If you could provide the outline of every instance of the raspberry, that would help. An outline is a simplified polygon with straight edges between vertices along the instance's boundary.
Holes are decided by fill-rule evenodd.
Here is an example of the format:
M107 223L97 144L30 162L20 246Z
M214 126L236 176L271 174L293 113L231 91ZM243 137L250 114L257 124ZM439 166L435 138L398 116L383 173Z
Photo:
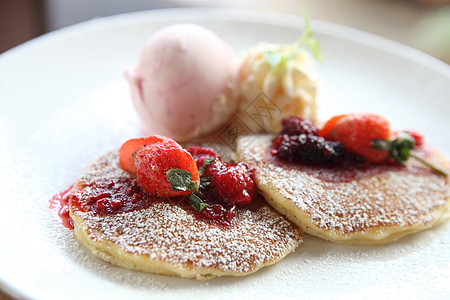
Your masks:
M173 191L172 186L167 179L167 172L171 169L182 169L192 173L192 180L199 184L199 176L197 166L191 154L185 150L178 144L172 140L168 140L160 142L146 145L139 148L134 156L134 163L136 170L137 180L139 184L147 193L164 197L189 195L192 191Z
M303 119L297 116L293 116L289 118L287 118L282 120L282 124L283 128L280 134L295 135L299 135L304 134L309 135L313 135L317 136L319 133L319 129L309 120Z
M257 191L256 186L252 178L253 172L248 166L247 164L241 162L234 164L224 162L217 160L206 168L206 176L211 176L210 188L213 195L220 201L233 205L244 205L249 204L256 195Z
M302 135L280 135L275 141L274 146L276 147L272 153L273 155L277 155L278 157L288 161L301 162L318 163L322 162L331 163L338 162L342 157L344 153L344 149L341 143L337 142L327 141L324 138L313 135L300 134Z

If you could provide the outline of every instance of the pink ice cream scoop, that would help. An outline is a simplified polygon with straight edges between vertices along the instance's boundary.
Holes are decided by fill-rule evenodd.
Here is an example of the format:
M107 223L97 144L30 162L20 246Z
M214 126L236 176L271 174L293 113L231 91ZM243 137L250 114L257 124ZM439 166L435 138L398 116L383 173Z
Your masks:
M138 114L142 120L153 133L169 136L180 141L184 141L210 133L226 123L236 111L238 106L235 93L238 73L238 62L231 48L210 30L194 24L177 24L162 29L155 33L144 46L136 66L126 71L125 75L130 85L132 100Z

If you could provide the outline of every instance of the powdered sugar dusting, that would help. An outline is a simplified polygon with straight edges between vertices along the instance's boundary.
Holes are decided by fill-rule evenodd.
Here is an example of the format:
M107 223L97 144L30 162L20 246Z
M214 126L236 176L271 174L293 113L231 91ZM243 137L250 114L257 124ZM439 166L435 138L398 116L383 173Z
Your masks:
M339 235L347 236L353 233L360 233L370 229L383 228L389 226L396 226L401 227L405 230L412 226L419 225L428 226L439 221L450 200L450 193L448 185L444 177L430 173L426 173L419 176L405 169L401 171L387 171L377 175L347 182L327 182L292 168L275 165L266 159L267 149L271 143L271 136L261 136L256 139L252 137L243 137L238 144L245 145L249 142L245 139L252 139L251 146L238 148L240 159L256 169L256 180L259 188L263 190L272 190L283 198L294 204L298 211L306 213L314 225L323 230L332 231ZM443 158L441 164L449 164Z
M232 274L237 275L252 272L263 266L277 261L292 251L301 241L301 231L283 217L266 205L254 210L241 210L238 220L235 225L225 229L199 220L189 212L170 202L156 202L148 208L134 211L108 215L98 215L94 211L84 212L72 206L72 213L83 219L83 223L88 236L94 242L108 241L119 247L120 251L124 251L152 261L161 261L172 265L183 271L207 269L210 274L219 275ZM76 186L81 187L95 180L131 176L118 167L117 152L112 152L103 156L86 169Z
M289 248L296 244L298 233L291 229L291 225L265 207L261 208L257 214L247 210L243 216L243 220L236 226L228 230L224 230L197 220L179 207L165 203L158 203L147 209L103 217L88 215L86 220L90 237L94 240L108 240L118 245L127 252L147 256L151 259L161 260L178 265L182 268L214 268L224 272L241 272L246 273L265 263L275 260L285 255Z

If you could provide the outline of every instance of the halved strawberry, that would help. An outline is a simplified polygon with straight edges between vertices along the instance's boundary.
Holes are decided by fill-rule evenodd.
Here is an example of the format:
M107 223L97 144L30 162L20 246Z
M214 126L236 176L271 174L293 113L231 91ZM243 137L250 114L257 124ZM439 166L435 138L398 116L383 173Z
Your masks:
M127 140L121 147L119 151L119 164L122 169L132 173L135 173L134 159L134 155L137 150L141 147L145 145L156 143L160 142L169 141L176 143L175 141L171 139L164 136L156 135L151 136L139 138L135 138Z
M142 146L138 149L134 155L134 164L138 183L144 190L150 194L164 197L168 197L188 195L195 189L173 190L173 184L168 181L168 170L181 170L184 174L193 175L188 181L194 183L195 188L199 185L200 180L197 166L195 161L191 154L185 150L177 143L170 139Z

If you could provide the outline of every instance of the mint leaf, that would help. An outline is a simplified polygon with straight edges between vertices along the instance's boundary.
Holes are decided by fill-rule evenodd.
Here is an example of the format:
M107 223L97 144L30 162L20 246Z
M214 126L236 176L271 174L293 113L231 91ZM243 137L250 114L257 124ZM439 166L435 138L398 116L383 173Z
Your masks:
M304 30L302 35L300 39L300 41L305 41L311 37L312 33L310 27L309 17L305 10L302 14L304 21Z
M278 66L280 64L282 57L281 53L279 53L272 51L266 51L263 53L265 61L269 64L270 67L274 68Z
M307 47L310 51L316 60L322 62L323 58L319 43L317 40L312 37L313 34L310 28L310 24L308 15L303 11L304 25L304 29L300 38L294 42L290 45L281 45L279 49L273 50L268 50L263 52L264 59L270 67L275 68L281 68L285 65L288 60L293 58L295 48L301 49Z
M304 25L304 29L301 37L295 42L291 45L291 47L295 47L302 48L304 44L305 45L309 48L310 51L313 55L316 60L322 62L323 58L319 43L317 40L312 37L312 32L310 28L310 25L309 18L306 12L303 12Z
M302 15L303 15L304 21L304 29L303 33L301 37L297 43L297 46L301 46L299 45L304 44L309 48L315 59L319 61L323 61L323 57L321 51L319 43L316 39L312 38L312 32L310 28L310 25L309 18L306 12L304 11Z
M281 52L268 50L263 53L264 59L269 65L269 66L273 68L282 67L288 60L292 58L292 53Z
M206 159L203 163L201 167L199 169L199 176L202 176L205 172L207 167L216 160L216 157L214 157L212 158Z
M204 210L208 205L209 204L204 203L196 194L192 193L189 196L189 200L191 204L196 210L200 212Z
M166 176L169 183L171 184L172 190L177 191L197 191L198 189L197 184L196 182L192 180L192 174L189 172L185 170L181 169L171 169L166 172Z
M323 58L319 43L316 39L310 38L305 41L305 44L309 47L311 52L316 60L321 62L322 60L323 62Z
M208 188L208 187L211 183L212 176L205 176L200 178L199 190L204 190Z

